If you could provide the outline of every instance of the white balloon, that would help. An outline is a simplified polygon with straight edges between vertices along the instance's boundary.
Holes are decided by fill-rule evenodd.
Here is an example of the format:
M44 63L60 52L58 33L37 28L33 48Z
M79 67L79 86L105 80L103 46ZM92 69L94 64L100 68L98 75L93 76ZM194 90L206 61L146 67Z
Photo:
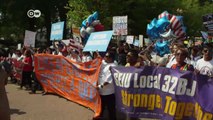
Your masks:
M93 27L99 24L100 24L100 20L95 20L91 23L91 27L92 25Z
M168 30L170 31L160 34L161 37L165 38L176 37L173 33L171 29Z
M86 33L89 34L90 34L96 30L91 26L90 26L86 28Z
M80 33L81 37L85 38L83 37L85 37L87 33L85 28L83 26L80 30Z

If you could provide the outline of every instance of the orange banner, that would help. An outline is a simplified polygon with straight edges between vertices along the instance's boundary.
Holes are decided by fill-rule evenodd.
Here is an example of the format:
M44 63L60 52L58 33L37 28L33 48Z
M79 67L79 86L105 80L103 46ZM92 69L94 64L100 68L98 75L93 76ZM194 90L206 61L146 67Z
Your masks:
M85 63L77 63L70 60L62 56L54 55L41 54L37 54L34 58L35 62L35 70L36 76L42 85L45 91L51 93L55 93L68 99L72 101L80 104L84 106L88 107L94 111L95 113L94 117L98 117L100 115L101 109L101 100L98 91L95 86L97 85L98 78L101 64L101 58L98 58L92 61Z

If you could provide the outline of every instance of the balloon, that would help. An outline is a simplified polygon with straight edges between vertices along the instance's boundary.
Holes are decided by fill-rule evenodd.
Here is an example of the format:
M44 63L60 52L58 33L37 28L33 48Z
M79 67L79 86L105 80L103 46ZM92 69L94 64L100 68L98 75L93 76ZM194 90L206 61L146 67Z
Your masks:
M155 50L161 57L165 55L166 54L170 53L169 46L168 47L168 42L164 41L157 41L155 45Z
M104 30L104 26L102 24L98 24L94 27L95 29L95 31L103 31Z
M87 27L87 20L84 20L82 23L82 27Z
M171 19L172 15L170 14L166 11L162 12L158 17L158 19L165 17L169 20Z
M81 37L85 38L85 37L87 33L85 28L83 26L80 30L80 33Z
M93 16L91 14L87 19L87 21L90 27L91 23L95 20L93 20Z
M158 16L158 20L155 18L152 20L150 24L147 24L147 34L150 38L155 39L159 39L161 37L168 39L172 37L175 37L179 39L185 39L186 33L186 27L184 27L183 20L183 16L177 16L170 14L166 11L164 11Z
M173 33L178 37L181 37L185 35L186 33L186 28L184 27L182 27L180 28Z
M101 20L95 20L91 23L91 27L92 25L93 27L99 24L101 24L100 21Z
M169 37L173 35L171 34L173 34L171 29L168 30L170 31L163 33L159 35L164 38L168 38Z
M151 22L151 23L147 25L147 34L152 38L160 38L160 33L166 31L166 29L170 23L168 19L166 17L162 17L164 18L160 18L158 21L155 17Z
M85 43L89 37L91 33L95 31L95 30L98 31L102 31L104 30L104 26L102 25L101 24L99 20L98 19L98 13L97 11L87 17L87 19L83 20L82 23L80 31L80 33L81 37L85 40L83 42Z
M182 26L183 26L183 16L176 16Z
M175 39L179 42L183 42L182 41L186 40L186 34L182 35L184 36L180 36Z
M154 38L159 38L160 37L157 33L157 29L156 25L157 21L155 17L151 22L151 23L147 25L147 33L150 37L156 39Z
M94 15L92 15L94 20L97 20L98 18L98 12L97 11L92 14Z
M170 20L171 24L171 28L175 30L176 29L182 26L181 22L179 21L178 16L177 18L174 14Z
M164 18L159 18L161 19L157 20L156 26L159 31L160 32L165 31L167 27L170 23L170 22L166 17L162 17Z
M94 27L90 26L86 28L86 33L89 34L90 34L95 31Z

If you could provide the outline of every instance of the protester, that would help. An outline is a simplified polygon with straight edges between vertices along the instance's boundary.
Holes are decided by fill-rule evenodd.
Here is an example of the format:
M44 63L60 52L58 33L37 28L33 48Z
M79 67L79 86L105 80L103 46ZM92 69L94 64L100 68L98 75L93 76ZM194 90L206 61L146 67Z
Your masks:
M31 76L33 69L32 63L33 61L31 55L31 51L28 49L27 49L24 54L25 56L24 60L23 61L24 67L23 65L22 79L20 88L23 88L21 87L25 86L27 89L31 89L32 85ZM27 86L24 85L29 85Z
M23 48L20 52L20 50L17 51L17 56L18 56L17 60L19 61L23 61L25 57L24 55L24 51L27 49Z
M79 55L79 52L75 50L71 50L71 52L69 56L68 57L69 59L75 62L81 62L81 59Z
M68 55L68 52L66 47L64 47L61 51L62 55L65 57L69 56Z
M140 63L138 63L138 51L134 50L130 50L127 54L126 59L127 65L126 63L125 67L133 66L138 67L140 66Z
M33 69L32 76L33 80L32 78L33 82L31 90L32 91L28 93L32 94L35 94L38 89L42 89L42 87L37 78L35 73L34 60L33 61ZM47 53L45 54L52 54L50 49L47 48L45 52ZM39 54L43 51L39 50L38 51L34 51L36 55L37 54ZM44 94L45 94L44 90L43 93Z
M62 44L58 44L58 54L56 55L63 55L62 52L62 51L64 47Z
M8 76L11 71L11 66L5 61L3 62L1 62L0 65L0 77L1 75L0 80L0 120L10 120L10 112L8 99L6 94L5 85L7 84L7 80Z
M110 120L116 120L116 116L115 101L115 94L113 82L112 75L110 71L110 67L115 66L117 66L118 65L114 62L115 58L115 54L111 53L112 52L107 52L102 63L100 74L99 73L98 87L101 98L102 105L101 106L102 109L99 120L100 119L101 120L103 119L104 108L107 107L109 114L109 116Z
M45 53L48 54L52 54L52 49L48 47L47 46Z
M199 59L196 64L196 68L195 66L197 72L201 73L199 74L207 75L211 77L213 77L213 45L210 43L208 43L204 45L202 53L203 53L203 58Z
M196 62L200 59L201 59L201 56L199 54L199 48L197 46L193 46L191 50L191 56L190 54L188 63L192 64L194 68L196 66Z
M178 48L184 48L184 46L180 44L176 43L174 43L171 48L171 55L169 55L168 63L166 65L167 68L172 68L170 67L174 64L176 64L175 53Z
M90 54L90 52L83 52L82 60L83 64L84 62L88 62L92 60L92 58Z
M194 71L194 67L191 65L186 63L185 60L188 55L188 53L186 49L182 48L178 48L175 52L175 57L176 63L175 63L170 67L173 69L181 70L188 71L186 70L190 71Z
M125 66L126 64L126 54L124 46L124 41L119 41L118 46L117 50L116 48L116 52L118 56L117 62L118 60L118 65L120 65Z

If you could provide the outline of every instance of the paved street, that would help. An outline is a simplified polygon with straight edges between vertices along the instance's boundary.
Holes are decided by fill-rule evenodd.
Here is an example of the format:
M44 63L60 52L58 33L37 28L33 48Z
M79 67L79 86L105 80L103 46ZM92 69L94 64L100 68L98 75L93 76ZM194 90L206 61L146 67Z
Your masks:
M91 120L94 114L93 111L90 110L80 105L74 103L56 95L46 95L42 96L41 91L37 92L37 94L29 94L29 91L17 89L19 88L19 86L12 84L8 84L6 87L8 97L11 111L11 120Z
M11 120L92 120L94 113L93 111L87 108L73 102L69 101L66 99L56 95L50 94L44 95L43 96L41 91L37 91L36 94L29 94L30 91L28 91L24 89L20 90L18 85L12 84L9 83L6 87L7 93L7 94L9 101L11 113ZM117 113L117 119L120 120L124 120L126 116L120 113ZM154 119L148 119L143 118L139 120L156 120ZM105 110L105 116L107 119L107 113Z

